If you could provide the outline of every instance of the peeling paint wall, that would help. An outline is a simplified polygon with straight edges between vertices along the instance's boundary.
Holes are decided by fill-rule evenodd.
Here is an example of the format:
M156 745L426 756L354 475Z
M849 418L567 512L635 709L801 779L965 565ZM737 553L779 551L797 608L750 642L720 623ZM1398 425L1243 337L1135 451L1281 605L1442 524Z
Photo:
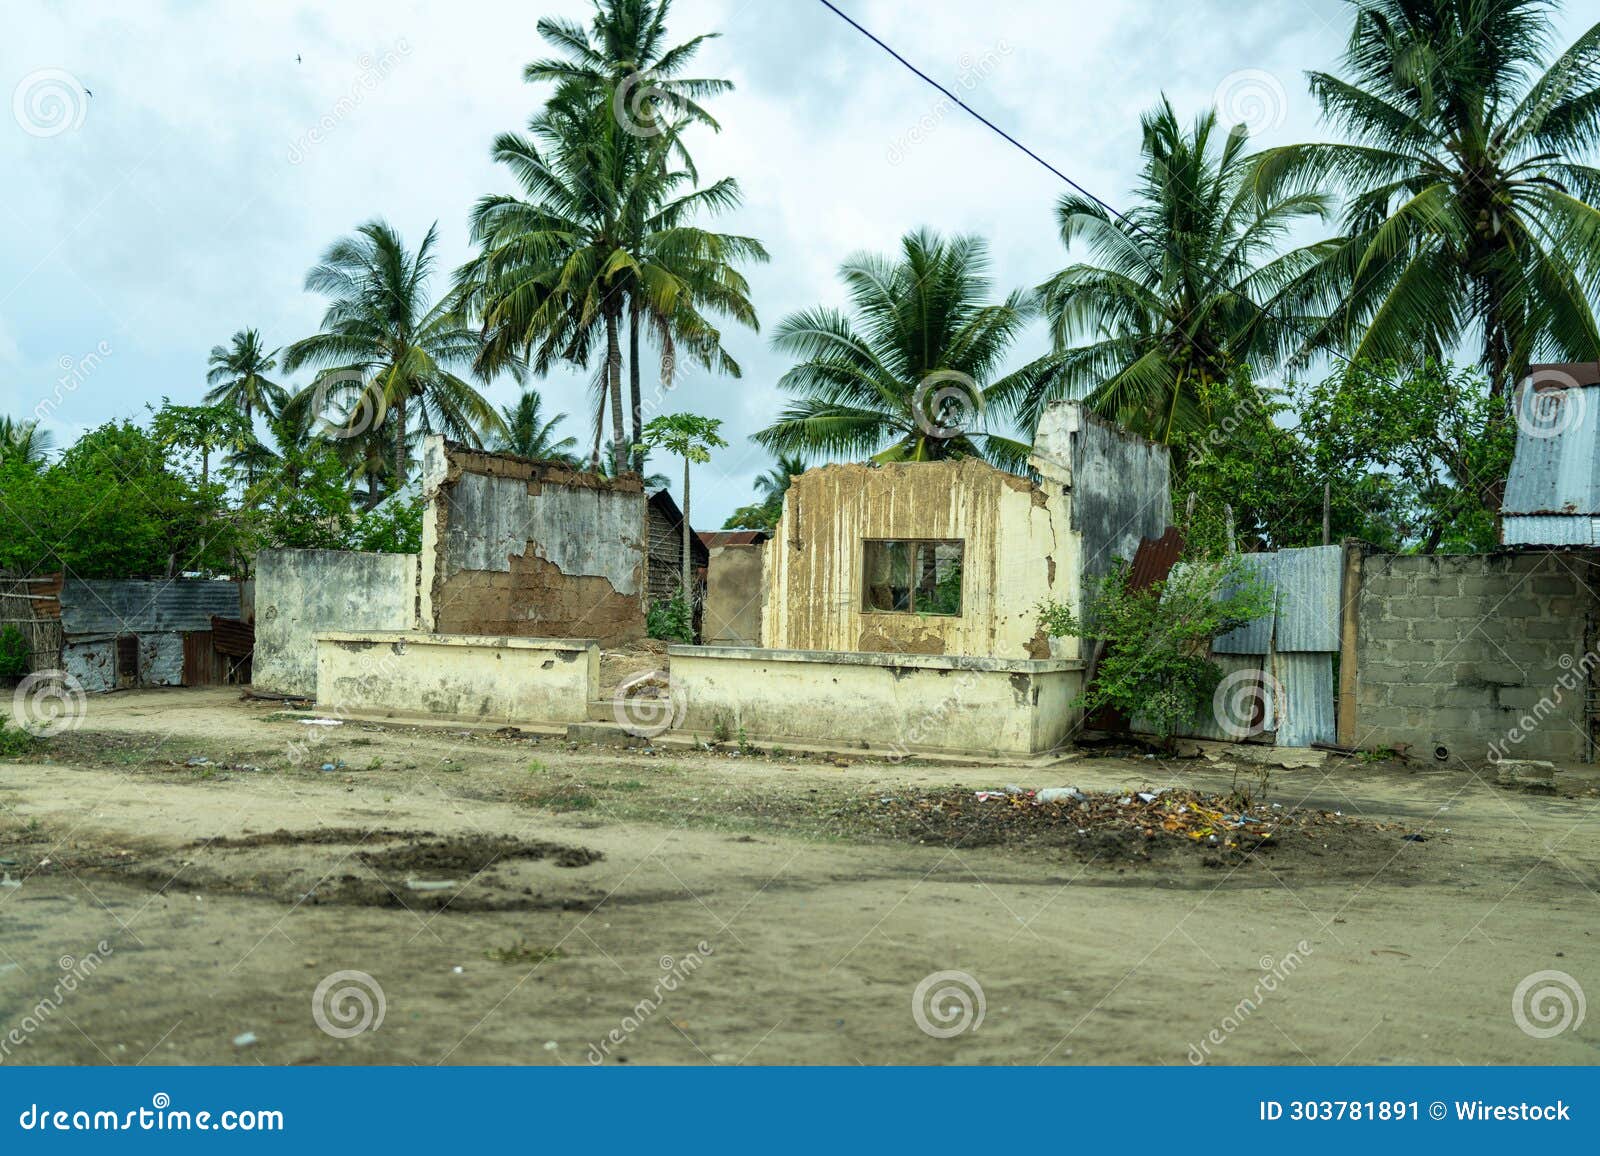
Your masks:
M558 640L384 632L327 632L317 635L317 709L341 715L350 713L378 717L431 717L480 722L554 724L584 722L591 697L597 693L599 650L593 640Z
M642 483L634 474L613 480L571 470L558 464L464 449L434 437L425 443L423 484L425 499L420 605L422 628L444 633L556 638L596 638L610 645L643 637L646 581L646 506Z
M1169 452L1087 415L1079 403L1059 402L1048 406L1037 428L1030 464L1040 477L1038 484L977 461L828 466L805 473L793 482L766 558L766 595L761 638L766 646L806 650L887 652L1027 659L1078 658L1080 639L1047 639L1038 628L1035 607L1048 598L1079 609L1083 585L1111 568L1115 557L1131 558L1141 537L1158 537L1170 523ZM959 617L877 612L863 610L863 541L871 539L963 540L963 609Z
M758 646L762 644L761 625L764 592L763 543L718 546L710 548L702 635L709 645Z
M256 555L255 597L257 613L252 679L254 688L270 693L308 696L316 692L316 632L327 630L404 630L414 627L418 559L416 555L326 550L263 550Z
M774 538L765 547L768 597L762 622L765 645L801 650L858 651L1013 658L1076 657L1076 640L1057 640L1055 648L1039 633L1034 606L1044 598L1076 602L1079 545L1069 525L1070 504L1064 495L1049 496L1044 488L976 460L954 462L900 463L881 466L832 465L806 472L792 482ZM863 542L868 539L958 539L964 541L961 615L937 616L863 610Z
M116 636L102 635L67 639L62 650L63 668L78 681L86 692L97 693L118 689ZM184 634L170 633L138 634L138 675L134 685L143 687L182 686L183 680Z
M738 732L761 741L784 740L853 748L893 757L919 751L955 751L996 755L1030 755L1054 749L1064 741L1078 714L1067 705L1081 690L1083 673L1079 662L815 652L734 647L669 647L675 730L703 738Z

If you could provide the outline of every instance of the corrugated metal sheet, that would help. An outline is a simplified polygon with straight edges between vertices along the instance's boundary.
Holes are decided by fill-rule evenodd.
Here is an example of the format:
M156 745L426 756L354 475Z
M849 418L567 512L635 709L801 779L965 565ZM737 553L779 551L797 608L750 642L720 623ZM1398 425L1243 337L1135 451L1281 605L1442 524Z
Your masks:
M1332 653L1278 653L1273 656L1273 672L1277 682L1274 692L1282 698L1282 713L1276 725L1276 745L1290 747L1304 747L1316 742L1334 742L1336 737L1335 697Z
M60 596L63 631L67 636L133 633L178 633L197 630L209 631L212 615L234 618L239 614L239 586L230 580L89 580L69 579L63 584Z
M1337 652L1340 646L1339 627L1343 549L1340 545L1278 550L1272 576L1277 596L1275 636L1275 649L1280 652Z
M1518 437L1502 506L1507 544L1587 545L1593 541L1592 517L1600 514L1600 387L1589 385L1569 386L1574 380L1587 380L1561 371L1563 367L1536 367L1531 381L1523 386L1517 401ZM1524 521L1514 528L1519 537L1513 540L1512 516L1540 516L1537 522ZM1547 388L1566 383L1570 388Z
M1268 613L1260 618L1216 639L1212 649L1215 654L1265 655L1270 649L1276 614ZM1278 554L1273 553L1243 554L1241 559L1245 567L1270 586L1276 587ZM1230 591L1225 587L1219 593L1225 598Z
M1600 517L1568 515L1521 515L1505 517L1502 524L1502 541L1504 545L1587 546L1600 545Z

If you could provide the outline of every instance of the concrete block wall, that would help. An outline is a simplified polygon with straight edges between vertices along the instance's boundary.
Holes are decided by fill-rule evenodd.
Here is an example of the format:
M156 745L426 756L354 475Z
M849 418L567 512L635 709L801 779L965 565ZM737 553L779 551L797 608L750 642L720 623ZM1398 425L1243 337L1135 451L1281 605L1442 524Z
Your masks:
M1588 621L1596 606L1589 561L1581 553L1533 553L1445 556L1370 555L1363 559L1357 606L1356 690L1357 722L1354 744L1366 749L1407 743L1415 757L1432 758L1437 747L1472 764L1507 757L1579 762L1586 757L1588 738L1584 685L1592 659L1586 660Z

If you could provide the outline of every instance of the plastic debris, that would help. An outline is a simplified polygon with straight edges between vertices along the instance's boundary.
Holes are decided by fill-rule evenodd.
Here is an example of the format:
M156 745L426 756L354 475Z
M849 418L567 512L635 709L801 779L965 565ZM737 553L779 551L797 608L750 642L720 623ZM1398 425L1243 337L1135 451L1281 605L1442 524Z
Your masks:
M1060 788L1047 788L1038 792L1035 796L1035 801L1042 804L1051 803L1080 802L1086 800L1086 795L1076 787L1062 787Z
M422 881L407 879L406 886L409 890L421 892L432 892L448 890L460 886L454 881Z
M343 725L342 720L323 718L313 718L297 720L301 725L324 726L338 726Z
M235 1047L245 1047L253 1045L257 1042L257 1035L253 1032L246 1032L234 1037L232 1042Z
M212 760L206 757L194 756L186 760L186 766L195 767L208 766L213 765Z

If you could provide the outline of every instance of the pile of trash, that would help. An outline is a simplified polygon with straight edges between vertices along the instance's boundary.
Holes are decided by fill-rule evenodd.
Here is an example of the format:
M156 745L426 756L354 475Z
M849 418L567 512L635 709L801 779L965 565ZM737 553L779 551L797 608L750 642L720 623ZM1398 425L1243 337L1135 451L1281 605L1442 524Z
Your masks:
M1080 835L1112 829L1153 839L1160 833L1176 835L1213 847L1252 849L1273 838L1281 826L1296 825L1296 816L1285 812L1280 804L1235 806L1219 796L1209 796L1187 789L1159 788L1127 792L1085 792L1075 787L1048 788L1036 791L1009 785L999 790L979 790L973 796L977 803L1005 802L1016 808L1049 808L1078 825Z

